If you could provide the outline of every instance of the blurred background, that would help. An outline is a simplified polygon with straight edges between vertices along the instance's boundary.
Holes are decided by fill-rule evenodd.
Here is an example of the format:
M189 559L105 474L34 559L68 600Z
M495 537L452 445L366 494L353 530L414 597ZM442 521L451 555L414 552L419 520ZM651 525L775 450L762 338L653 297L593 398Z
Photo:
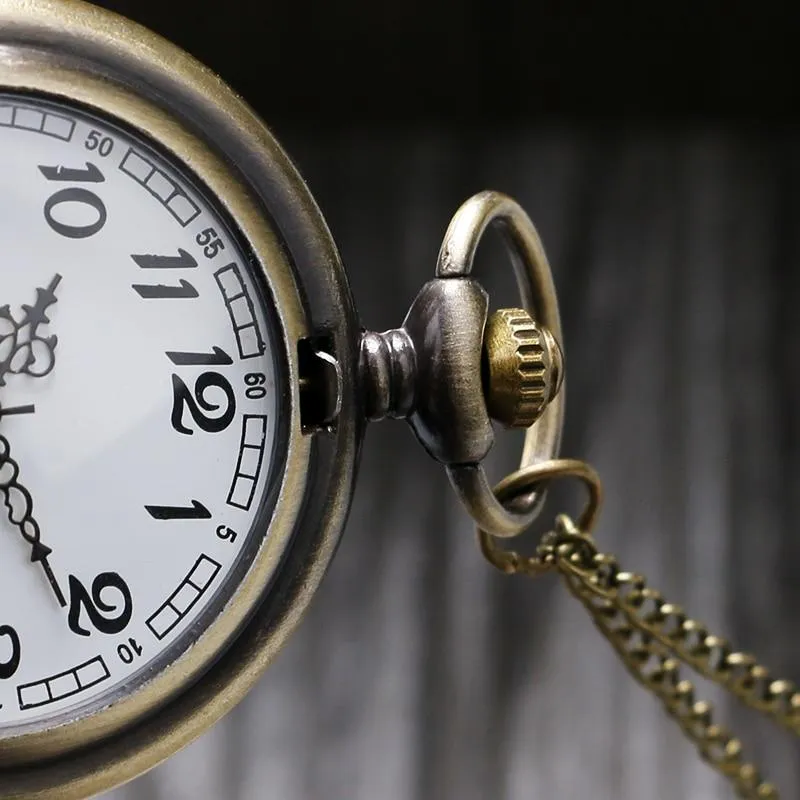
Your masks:
M186 0L115 0L102 3L166 35L215 69L256 107L300 166L340 245L364 325L381 330L398 325L421 284L431 276L441 237L455 207L475 191L491 187L516 196L537 224L554 268L565 326L569 397L563 454L589 459L605 479L607 503L597 533L598 543L742 649L753 650L777 675L800 680L800 546L795 523L800 508L800 160L797 26L790 3L572 3L523 0L343 0L315 3L236 0L206 5ZM443 470L426 456L404 424L385 422L369 430L354 505L338 556L304 624L250 697L203 738L158 769L105 797L109 800L521 800L559 798L720 800L733 794L696 756L654 700L632 683L609 648L555 578L505 578L481 561L470 523L452 496ZM800 750L796 741L706 688L721 716L744 737L746 750L791 799L800 793ZM513 302L512 281L501 250L488 244L478 267L496 306ZM520 438L504 433L491 456L497 477L514 466Z

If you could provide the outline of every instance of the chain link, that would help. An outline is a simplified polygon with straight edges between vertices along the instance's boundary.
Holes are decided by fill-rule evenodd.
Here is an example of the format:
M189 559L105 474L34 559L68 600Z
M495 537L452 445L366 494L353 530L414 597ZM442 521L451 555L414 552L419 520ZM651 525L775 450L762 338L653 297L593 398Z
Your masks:
M649 587L644 576L623 571L614 557L599 552L591 534L583 532L565 515L560 515L554 530L544 536L534 556L524 557L515 552L499 549L491 536L480 531L481 552L494 566L506 573L536 576L557 570L571 592L585 606L597 628L609 642L633 678L659 699L706 762L731 781L739 797L749 800L779 800L778 788L763 780L756 766L743 758L741 742L728 729L714 721L712 704L696 699L694 684L680 675L681 662L719 686L724 687L746 705L765 714L800 737L800 693L791 681L773 679L751 654L735 651L726 640L711 634L705 626L688 616L681 607L667 602L659 592Z

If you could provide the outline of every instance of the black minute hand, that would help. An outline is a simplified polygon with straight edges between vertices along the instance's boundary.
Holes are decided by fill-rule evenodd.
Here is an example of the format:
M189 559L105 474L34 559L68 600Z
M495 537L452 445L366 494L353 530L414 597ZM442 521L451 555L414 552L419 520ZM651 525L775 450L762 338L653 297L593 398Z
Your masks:
M25 541L30 544L32 549L30 561L34 563L40 563L55 596L61 607L66 607L66 601L47 559L53 551L41 541L39 526L33 516L33 502L30 492L18 482L19 466L11 456L10 445L6 437L0 434L0 493L3 497L7 509L9 521L18 529Z

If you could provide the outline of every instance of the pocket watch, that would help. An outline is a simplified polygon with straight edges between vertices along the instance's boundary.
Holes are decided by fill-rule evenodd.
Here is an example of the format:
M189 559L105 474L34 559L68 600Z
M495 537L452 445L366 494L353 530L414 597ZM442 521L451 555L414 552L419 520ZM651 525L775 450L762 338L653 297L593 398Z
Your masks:
M557 455L563 416L561 329L552 277L537 233L520 206L502 194L487 191L468 200L452 219L432 274L400 327L380 333L361 330L336 245L305 183L264 124L220 79L175 46L122 17L75 0L0 0L0 498L0 797L84 799L146 771L200 734L241 700L297 624L319 585L346 521L366 421L389 417L406 419L429 454L443 463L465 508L484 529L503 537L527 528L541 507L542 493L530 490L503 506L495 497L480 463L493 442L493 420L528 429L522 463L531 466ZM520 307L489 314L488 296L470 270L481 235L494 222L506 238L520 289Z

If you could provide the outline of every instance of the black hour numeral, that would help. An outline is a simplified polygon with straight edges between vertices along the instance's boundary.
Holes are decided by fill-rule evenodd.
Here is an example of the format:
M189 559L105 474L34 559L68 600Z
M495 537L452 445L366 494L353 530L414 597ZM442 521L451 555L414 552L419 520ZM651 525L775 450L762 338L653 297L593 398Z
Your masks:
M217 372L208 371L201 374L196 380L193 394L181 378L176 374L172 374L173 394L173 408L171 418L172 427L177 432L191 436L195 432L182 423L186 409L199 428L205 432L217 433L226 429L234 418L236 407L234 391L229 381ZM217 387L225 396L224 406L207 399L207 390ZM209 412L220 412L213 417Z
M131 256L132 260L142 269L192 269L197 267L197 261L186 250L178 248L178 256L170 256L146 254L136 255Z
M88 238L101 231L107 220L107 210L102 200L93 192L81 187L69 187L57 191L46 200L44 207L44 217L51 229L65 238L74 239ZM87 161L84 168L70 168L59 165L55 166L40 165L39 170L48 181L63 183L103 183L105 179L99 167ZM88 210L88 214L94 217L93 221L82 224L74 224L58 218L57 210L65 206L75 209L82 207Z
M39 166L40 171L48 181L78 183L101 183L105 181L105 177L97 166L87 161L84 168L69 168L62 166Z
M6 661L0 661L0 679L4 680L13 677L19 666L21 655L21 646L19 637L15 629L7 624L0 626L0 640L7 639L10 645L11 652Z
M132 284L132 288L144 299L192 299L199 296L195 287L188 280L180 279L179 285L153 284ZM145 254L135 254L130 257L141 269L192 269L197 267L197 262L188 251L179 248L177 256Z
M90 631L81 625L82 612L85 612L95 629L104 634L118 634L126 628L132 617L133 605L131 592L123 578L115 572L106 572L100 574L92 581L91 594L74 574L69 576L69 592L70 596L68 616L69 627L75 633L82 636L90 636ZM111 588L121 595L122 605L108 603L102 594Z
M147 511L154 519L161 520L178 520L201 519L211 519L211 514L207 508L200 502L196 500L191 500L192 505L187 507L173 506L147 505L144 507Z
M192 366L199 365L203 366L214 365L229 365L233 363L232 358L221 348L214 346L211 353L171 351L165 353L175 366Z
M143 299L195 298L199 296L195 287L188 281L181 279L178 286L173 286L161 284L150 285L144 284L133 284L132 287Z
M104 226L107 219L107 214L104 204L97 195L85 189L78 187L64 188L52 195L46 202L44 208L45 219L53 230L66 238L75 239L89 238L101 230ZM93 222L82 225L74 225L58 220L54 212L62 204L78 204L93 209L97 216Z

